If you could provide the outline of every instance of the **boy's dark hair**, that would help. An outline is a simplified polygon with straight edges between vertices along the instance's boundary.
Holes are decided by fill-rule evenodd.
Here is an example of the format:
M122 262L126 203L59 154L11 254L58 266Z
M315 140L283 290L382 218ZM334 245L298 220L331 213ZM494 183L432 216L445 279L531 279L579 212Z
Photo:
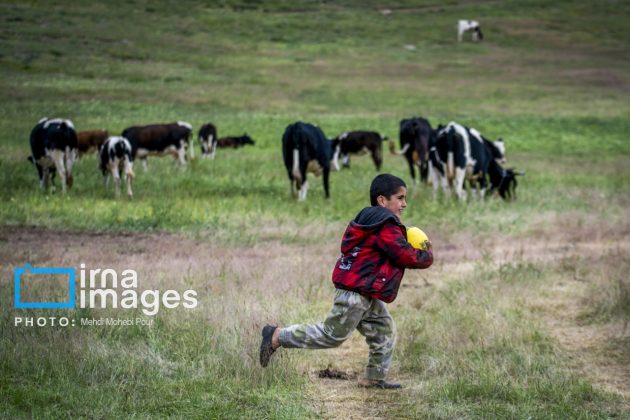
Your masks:
M380 174L373 179L370 188L370 201L372 206L377 206L377 197L381 195L389 199L394 194L402 187L406 188L406 184L401 178L388 174Z

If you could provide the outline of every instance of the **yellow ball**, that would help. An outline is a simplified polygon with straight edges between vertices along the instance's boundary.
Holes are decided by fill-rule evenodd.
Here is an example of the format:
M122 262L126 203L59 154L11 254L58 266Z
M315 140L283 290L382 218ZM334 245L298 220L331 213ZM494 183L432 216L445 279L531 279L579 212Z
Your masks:
M427 250L426 242L430 240L427 235L420 229L416 227L409 227L407 230L407 240L414 248L423 250Z

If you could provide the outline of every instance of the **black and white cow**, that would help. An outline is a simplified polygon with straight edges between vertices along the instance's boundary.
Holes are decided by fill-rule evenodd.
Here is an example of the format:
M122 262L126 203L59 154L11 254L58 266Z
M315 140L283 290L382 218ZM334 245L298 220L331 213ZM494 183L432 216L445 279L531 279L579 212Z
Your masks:
M72 121L65 119L54 119L42 118L31 131L30 137L31 155L28 159L36 166L40 182L40 187L44 190L48 189L48 181L50 175L53 192L55 188L54 183L54 178L55 170L59 173L62 185L62 192L66 194L66 186L71 187L73 182L73 178L72 174L73 166L78 154L77 147L77 136Z
M416 184L415 166L419 167L420 176L421 180L426 182L428 177L428 153L433 133L430 123L425 118L417 117L400 120L400 129L399 133L400 151L396 152L393 151L393 142L390 142L390 148L394 153L405 156L410 170L410 174L414 185Z
M141 159L145 170L147 169L146 157L150 155L160 155L171 154L178 160L181 165L186 165L186 152L191 140L192 126L188 123L179 120L178 122L166 124L157 124L142 126L135 126L126 128L122 133L122 137L126 138L131 143L133 159L137 158Z
M480 28L479 22L474 20L458 20L457 30L458 42L462 42L464 33L471 31L472 33L472 39L474 42L483 40L483 34Z
M215 125L211 123L207 123L202 126L199 131L198 136L199 141L201 146L202 156L207 157L214 159L216 151L217 145L217 130Z
M120 196L120 171L125 177L127 189L127 194L131 199L133 195L132 188L132 182L134 177L133 166L133 156L132 147L130 143L126 138L117 136L110 136L100 148L99 152L100 168L105 178L105 186L107 187L110 173L114 181L116 198Z
M336 169L339 167L337 159L341 154L343 167L350 168L350 154L362 154L369 151L377 171L379 171L383 161L382 146L383 141L388 139L375 131L352 131L345 132L332 140L333 160L333 165Z
M230 136L217 139L217 147L222 148L237 148L242 147L246 145L255 145L255 141L246 133L240 136Z
M477 188L475 192L480 191L482 199L484 197L487 181L486 177L488 173L491 162L503 163L505 159L505 145L501 139L493 142L486 139L475 129L471 129L451 121L447 126L438 131L435 142L430 151L430 160L433 189L435 196L439 185L447 192L452 186L460 200L466 200L466 192L464 188L464 183L467 179L473 187Z
M320 128L311 124L298 121L286 127L282 140L282 149L284 162L290 182L292 196L299 190L298 197L301 202L307 198L308 182L306 177L307 171L313 172L316 176L323 172L323 182L325 197L329 199L329 179L331 155L330 141L326 137Z

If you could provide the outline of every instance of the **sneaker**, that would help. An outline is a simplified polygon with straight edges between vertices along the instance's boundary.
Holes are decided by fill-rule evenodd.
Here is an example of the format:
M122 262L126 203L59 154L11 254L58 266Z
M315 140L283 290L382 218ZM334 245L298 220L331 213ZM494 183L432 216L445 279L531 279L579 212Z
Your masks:
M266 325L262 330L262 341L260 347L260 352L259 357L261 366L265 368L268 364L271 356L275 351L272 345L272 339L274 332L277 328L276 326Z
M375 380L369 382L371 383L367 384L359 383L359 386L365 388L387 389L398 389L402 388L402 385L400 384L393 383L389 383L383 380Z

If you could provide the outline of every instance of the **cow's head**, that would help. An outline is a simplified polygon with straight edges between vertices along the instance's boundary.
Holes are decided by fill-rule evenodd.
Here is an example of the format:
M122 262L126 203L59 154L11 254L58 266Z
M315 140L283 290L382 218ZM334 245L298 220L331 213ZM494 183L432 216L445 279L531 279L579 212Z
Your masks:
M247 145L247 144L251 145L255 145L255 141L246 133L241 137L241 141L242 145Z
M516 199L516 188L518 184L517 180L517 176L521 176L525 175L525 171L517 171L513 168L509 168L504 170L501 181L498 188L498 193L503 199L507 201Z

